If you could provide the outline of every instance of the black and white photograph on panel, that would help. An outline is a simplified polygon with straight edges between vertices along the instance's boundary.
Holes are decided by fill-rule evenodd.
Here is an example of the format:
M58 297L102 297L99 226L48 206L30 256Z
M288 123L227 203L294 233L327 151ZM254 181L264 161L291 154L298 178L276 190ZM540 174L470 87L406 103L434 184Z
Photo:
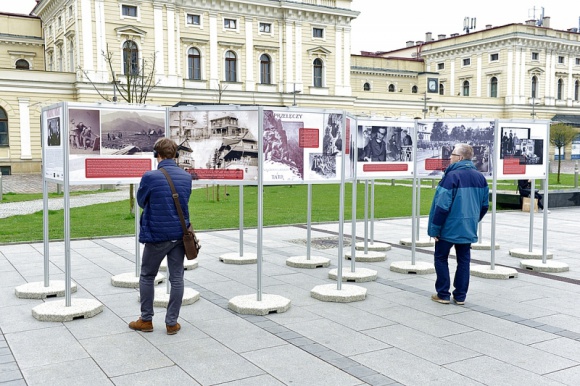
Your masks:
M106 155L125 155L140 154L146 152L153 152L153 147L158 138L165 137L165 112L160 110L159 111L137 110L103 109L101 112L101 154Z
M71 109L69 111L69 131L68 129L69 151L70 154L100 154L100 111L96 109Z
M61 122L60 117L55 117L47 120L48 129L47 132L47 142L48 146L61 146L61 128L60 126Z
M517 159L520 165L543 165L543 154L544 142L542 138L532 138L530 128L514 127L505 126L501 128L501 148L500 159Z
M417 170L418 176L436 176L441 175L450 163L451 153L456 143L467 143L473 147L474 155L472 160L477 169L487 177L492 177L493 171L494 137L495 125L494 121L484 120L475 120L463 121L459 120L439 121L419 121L417 149Z
M190 110L186 109L170 110L169 117L170 138L176 141L179 145L179 166L189 172L194 180L258 180L258 115L257 110L242 110L232 111L228 109L218 110L210 110L196 109Z
M263 137L264 181L283 181L302 180L304 177L304 152L299 143L300 130L304 128L304 114L295 112L264 110L263 125Z
M310 170L325 179L329 179L336 178L336 155L328 155L322 154L310 153L309 158Z
M323 153L326 155L335 156L341 154L342 150L343 143L342 138L343 134L342 131L342 121L343 115L341 114L331 113L326 115L325 119L326 123L325 132L323 140Z

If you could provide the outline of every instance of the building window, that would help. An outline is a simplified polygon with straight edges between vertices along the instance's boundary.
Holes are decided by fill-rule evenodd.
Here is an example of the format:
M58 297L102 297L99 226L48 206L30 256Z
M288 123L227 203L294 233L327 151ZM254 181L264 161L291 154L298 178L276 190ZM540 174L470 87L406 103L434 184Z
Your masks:
M562 79L558 79L557 86L557 98L558 100L562 100L563 98L563 91L564 83Z
M262 54L260 58L260 83L263 84L271 84L271 59L268 55L264 54Z
M497 53L492 53L494 54L490 54L490 62L498 61L499 59L499 54Z
M444 70L445 68L445 63L438 63L437 65L437 69L440 70Z
M73 17L73 7L71 4L68 8L68 17L71 18Z
M580 81L578 80L575 81L574 92L574 99L575 101L579 101L580 83Z
M31 69L30 68L29 62L24 59L20 59L16 61L15 66L16 69L27 70Z
M575 64L578 65L580 65L580 58L576 58L575 60Z
M539 61L539 53L537 52L532 52L531 55L531 59L534 61Z
M322 28L313 28L313 38L324 38L324 29Z
M490 81L490 97L497 98L498 96L498 80L496 77L492 77Z
M53 71L53 61L54 57L52 52L48 54L48 71Z
M371 87L369 83L367 82L365 82L363 86L363 90L366 91L370 91L371 89Z
M122 15L124 16L133 17L137 17L137 6L123 4L122 7Z
M69 60L70 72L75 72L74 57L74 44L72 39L69 40L68 48L69 52L68 51L69 56Z
M225 78L226 82L236 82L237 80L237 75L236 71L237 59L235 53L231 51L227 51L225 57Z
M236 29L237 27L237 20L235 19L224 19L224 28L227 29Z
M193 80L201 80L201 58L200 51L196 48L190 48L188 51L188 79Z
M269 23L259 23L259 32L266 33L271 33L272 31L272 25Z
M58 54L58 71L61 72L63 71L63 52L62 47L59 47Z
M62 26L62 18L60 15L58 18L58 27L61 28Z
M8 122L7 115L5 111L1 106L0 109L0 146L8 146L9 144L8 126Z
M388 91L391 92L395 92L395 88L394 84L390 84L388 87Z
M314 87L323 87L323 64L322 60L317 58L313 62L313 73L314 77L313 82Z
M462 85L463 92L463 96L469 96L470 90L470 85L469 81L464 81Z
M565 57L563 56L558 56L558 64L564 64L565 62Z
M417 86L413 86L411 90L412 93L414 94L418 93L418 88Z
M439 95L444 95L444 86L440 81L439 86Z
M471 63L470 58L464 58L462 62L463 64L463 66L470 66Z
M187 14L187 24L190 25L195 25L199 26L201 23L201 19L200 15L194 14Z
M139 66L138 62L139 52L137 45L134 41L126 41L123 45L123 74L128 75L137 75L139 72Z
M532 90L531 94L532 98L537 98L538 96L537 94L538 80L536 76L533 76L532 79Z

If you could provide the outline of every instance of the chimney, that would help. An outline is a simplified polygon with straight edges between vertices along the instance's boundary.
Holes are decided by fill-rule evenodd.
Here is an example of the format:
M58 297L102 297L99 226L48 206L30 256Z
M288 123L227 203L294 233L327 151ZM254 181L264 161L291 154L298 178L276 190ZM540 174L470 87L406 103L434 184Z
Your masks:
M536 20L534 19L528 19L530 20L526 20L525 24L528 25L536 25Z
M410 47L414 46L414 41L407 41L406 43L406 47Z
M432 37L432 33L430 32L426 32L425 39L426 42L429 42L433 40Z
M449 36L451 37L455 37L459 36L459 33L453 33Z
M491 29L492 27L492 25L491 24L487 24L485 28L487 29Z
M543 18L543 21L542 26L546 28L551 28L550 25L550 18L551 17L547 16Z
M446 35L444 34L439 34L438 37L439 40L447 38L446 37Z
M416 41L416 45L421 45L425 42L422 41Z

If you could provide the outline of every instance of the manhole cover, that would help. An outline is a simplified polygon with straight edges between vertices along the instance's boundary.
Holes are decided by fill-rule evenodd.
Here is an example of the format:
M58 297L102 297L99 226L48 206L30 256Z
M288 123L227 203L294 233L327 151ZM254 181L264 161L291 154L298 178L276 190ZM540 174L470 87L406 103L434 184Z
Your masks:
M311 247L318 249L327 249L338 248L339 239L336 235L331 237L327 237L311 238ZM292 243L306 246L306 239L295 239L287 241ZM343 237L343 247L347 247L351 245L351 241L350 237Z

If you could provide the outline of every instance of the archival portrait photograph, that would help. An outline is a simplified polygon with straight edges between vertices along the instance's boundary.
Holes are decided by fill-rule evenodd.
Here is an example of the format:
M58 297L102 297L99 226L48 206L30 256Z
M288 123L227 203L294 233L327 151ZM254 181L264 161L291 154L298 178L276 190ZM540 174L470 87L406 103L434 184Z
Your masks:
M47 142L48 146L61 146L61 136L60 117L54 117L47 120L47 124L48 128L47 133Z
M100 154L100 110L82 109L69 109L69 127L68 131L69 141L69 154Z

